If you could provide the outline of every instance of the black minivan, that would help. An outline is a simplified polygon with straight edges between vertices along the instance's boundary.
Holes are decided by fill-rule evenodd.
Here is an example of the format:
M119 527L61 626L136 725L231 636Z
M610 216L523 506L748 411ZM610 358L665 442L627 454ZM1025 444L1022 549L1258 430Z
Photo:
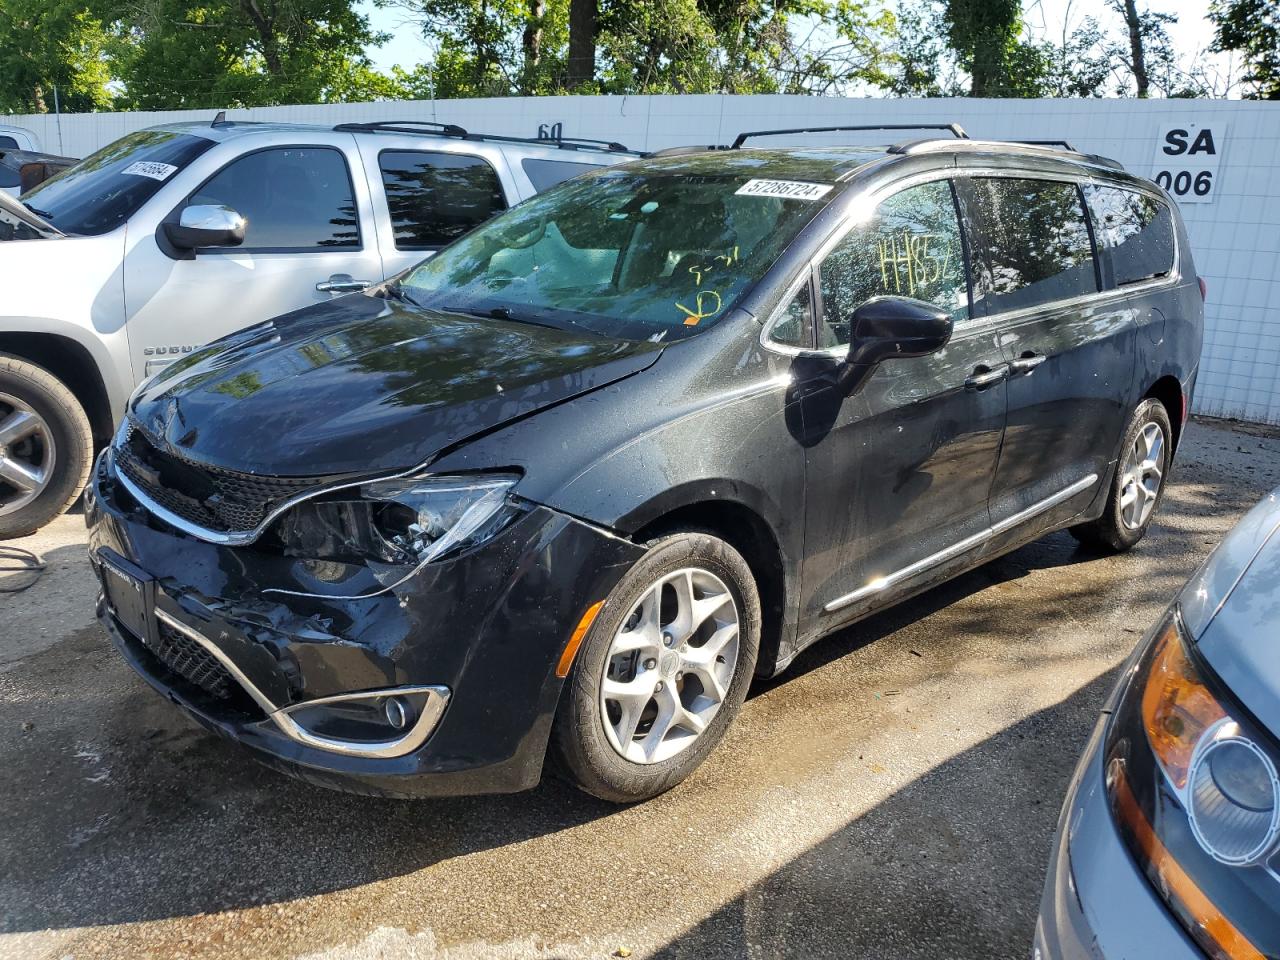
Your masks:
M489 221L391 283L249 328L183 360L138 389L116 439L98 463L87 504L91 554L103 585L98 613L121 653L146 680L208 727L244 744L266 763L321 784L395 796L523 790L538 783L548 759L590 793L618 802L646 799L685 779L722 738L755 676L774 675L819 637L1058 528L1110 551L1131 548L1151 524L1189 408L1202 339L1203 296L1179 214L1164 191L1104 158L1044 146L934 138L881 147L749 149L678 149L576 178Z

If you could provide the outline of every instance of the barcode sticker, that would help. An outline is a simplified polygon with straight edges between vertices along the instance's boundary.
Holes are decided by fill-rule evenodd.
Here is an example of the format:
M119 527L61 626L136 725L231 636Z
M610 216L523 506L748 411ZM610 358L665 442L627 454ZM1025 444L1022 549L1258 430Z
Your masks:
M781 180L751 179L734 192L738 195L782 198L787 199L816 200L826 195L832 189L832 185L808 182Z
M154 161L137 161L120 171L124 174L142 176L163 182L179 168L175 165Z

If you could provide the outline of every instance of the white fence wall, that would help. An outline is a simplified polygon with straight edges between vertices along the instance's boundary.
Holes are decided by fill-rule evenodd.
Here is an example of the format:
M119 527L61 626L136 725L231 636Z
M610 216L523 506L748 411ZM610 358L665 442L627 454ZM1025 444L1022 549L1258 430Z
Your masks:
M541 124L563 123L563 135L616 139L636 148L653 149L682 144L727 142L740 130L857 123L959 122L975 137L1007 139L1066 139L1078 149L1114 157L1135 173L1152 176L1160 132L1168 126L1213 128L1220 156L1212 202L1183 205L1199 272L1209 282L1205 342L1196 406L1200 412L1280 424L1280 137L1280 104L1194 100L900 100L754 96L637 96L395 102L228 110L229 119L282 120L331 124L353 120L410 119L454 122L476 130L534 136ZM83 156L131 130L174 120L212 119L213 111L176 111L2 118L35 130L48 149ZM884 142L895 134L870 138L829 140L833 142Z

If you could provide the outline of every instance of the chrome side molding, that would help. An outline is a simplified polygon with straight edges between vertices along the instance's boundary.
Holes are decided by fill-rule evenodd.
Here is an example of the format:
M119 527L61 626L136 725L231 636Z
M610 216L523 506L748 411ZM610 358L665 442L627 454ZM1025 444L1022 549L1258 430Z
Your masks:
M981 545L990 539L1015 527L1059 505L1095 485L1099 479L1098 474L1090 474L1051 496L946 548L885 576L876 578L867 584L826 604L823 612L833 612L878 593L959 556Z

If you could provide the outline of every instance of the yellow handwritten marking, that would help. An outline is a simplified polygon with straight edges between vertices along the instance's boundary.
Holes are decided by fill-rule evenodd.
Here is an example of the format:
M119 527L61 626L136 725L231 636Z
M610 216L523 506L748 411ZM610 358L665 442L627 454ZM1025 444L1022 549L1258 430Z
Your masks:
M694 309L690 309L677 302L675 306L686 315L683 325L696 325L703 319L715 316L720 310L722 306L722 301L718 292L711 290L697 292ZM704 309L704 297L713 297L715 301L715 307L709 311Z
M949 273L952 260L951 241L933 234L916 234L904 229L900 236L896 234L880 239L878 243L879 264L883 289L897 293L907 292L911 297L936 283ZM934 240L939 240L942 245L942 252L932 252L929 247Z

